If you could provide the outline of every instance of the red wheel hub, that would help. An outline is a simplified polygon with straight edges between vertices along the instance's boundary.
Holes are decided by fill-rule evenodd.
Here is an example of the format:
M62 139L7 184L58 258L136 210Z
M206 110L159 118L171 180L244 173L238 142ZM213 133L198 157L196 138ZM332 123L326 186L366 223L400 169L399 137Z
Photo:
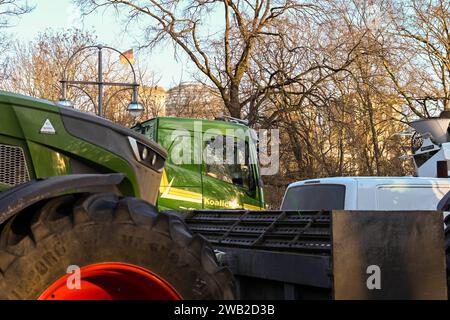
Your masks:
M168 282L149 270L135 265L120 263L99 263L80 268L80 289L70 289L67 283L73 275L69 274L62 277L51 285L40 295L39 300L180 300L181 296L176 291Z

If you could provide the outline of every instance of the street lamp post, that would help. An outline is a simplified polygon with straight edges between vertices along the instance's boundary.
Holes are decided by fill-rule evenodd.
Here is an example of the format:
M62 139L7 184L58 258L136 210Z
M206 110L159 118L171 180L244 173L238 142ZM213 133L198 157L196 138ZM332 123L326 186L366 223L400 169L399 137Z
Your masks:
M138 101L138 90L139 86L134 68L130 60L118 50L107 46L98 45L96 46L89 46L83 47L76 51L69 59L64 69L63 78L60 82L62 86L61 95L62 93L59 104L65 106L72 106L71 102L67 100L67 92L68 86L73 86L79 88L77 85L93 85L98 86L98 107L97 105L98 116L103 117L104 105L103 106L104 90L104 86L113 86L124 87L130 90L133 90L132 96L132 100L126 109L135 117L139 116L143 112L144 108ZM70 64L72 63L75 56L85 50L94 49L94 48L98 50L98 72L97 81L83 81L67 80L67 70ZM104 82L103 75L103 49L108 49L117 52L121 56L125 58L131 68L134 78L134 83Z
M103 59L102 50L103 48L100 44L98 47L98 113L101 118L103 115L103 85L104 87L103 78Z

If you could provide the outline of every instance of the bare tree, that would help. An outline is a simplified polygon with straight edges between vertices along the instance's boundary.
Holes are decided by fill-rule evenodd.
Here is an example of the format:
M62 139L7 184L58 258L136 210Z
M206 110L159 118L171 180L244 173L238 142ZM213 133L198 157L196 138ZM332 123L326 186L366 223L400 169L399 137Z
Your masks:
M9 37L6 32L7 28L11 27L16 20L18 18L23 15L32 11L33 7L29 6L27 2L22 0L0 0L0 57L4 57L10 45ZM0 83L4 80L4 76L6 72L6 68L8 61L0 58Z
M61 94L59 82L62 78L65 66L74 52L83 47L94 43L95 39L90 35L77 30L69 30L61 32L49 31L39 35L36 40L26 44L15 42L12 48L12 52L9 56L9 61L5 80L1 86L7 90L24 94L31 96L55 101L59 99ZM82 74L86 75L86 72L79 72L79 66L89 57L76 57L67 70L67 77L74 77ZM74 95L69 97L75 101L83 96L83 92L75 92L71 90ZM86 100L83 105L89 103Z
M395 3L398 14L393 17L395 28L392 32L396 35L397 43L395 47L389 46L382 41L383 46L386 50L382 56L386 70L394 87L404 100L412 114L419 117L429 117L441 110L450 110L450 2L445 0L412 0L406 4L400 1Z
M27 1L23 0L0 0L0 29L10 27L12 24L14 19L22 15L30 12L34 8L28 5Z
M326 24L310 28L304 27L304 31L287 38L303 50L293 51L286 50L289 46L281 45L275 46L265 45L266 50L256 62L264 68L270 65L276 76L281 74L280 81L284 81L293 75L300 74L299 70L307 70L301 78L272 92L265 103L265 126L275 126L281 129L280 164L280 172L276 179L271 178L266 180L271 206L276 208L286 184L301 179L329 176L356 175L401 175L413 173L411 163L404 162L398 158L409 151L396 133L405 130L404 115L400 111L404 109L404 101L393 88L392 83L386 76L384 65L380 58L393 43L387 48L380 45L379 38L383 38L387 43L387 32L391 26L390 19L383 19L377 23L377 15L388 18L391 8L389 1L370 1L381 11L373 13L365 1L336 1L328 5L324 4L331 18ZM325 34L320 34L320 27L329 31ZM315 65L322 66L315 70L310 68ZM325 68L326 65L334 68Z
M0 82L0 88L6 90L53 101L58 101L61 96L61 81L65 72L68 80L92 81L97 78L97 55L95 50L84 50L75 55L82 48L96 44L96 38L94 34L73 29L63 31L55 32L51 30L39 35L37 39L27 44L16 42L12 48L9 57L9 63L6 69L4 81ZM133 125L135 121L126 110L132 96L131 90L114 87L106 87L104 91L104 113L106 118L125 125ZM97 113L97 99L98 91L96 86L89 86L81 85L69 85L67 98L73 103L76 108L86 112ZM147 89L156 86L154 76L138 64L135 69L138 77L138 82L142 84L140 92L140 97L145 109L141 120L158 115L153 104L154 92ZM104 78L106 82L133 82L132 73L128 65L119 64L119 55L105 50L104 57Z
M242 111L249 102L248 97L243 96L242 90L244 77L249 68L251 58L263 38L278 36L275 26L289 16L300 24L317 13L318 8L313 4L297 0L269 0L253 1L217 0L161 1L157 0L143 1L109 0L77 0L87 13L102 7L112 6L119 11L127 9L129 20L140 19L140 21L148 21L146 25L147 37L144 46L153 47L165 39L171 39L176 47L186 53L198 69L219 91L231 116L238 118L242 117ZM219 28L215 28L209 23L212 19ZM263 88L258 88L258 96L262 94Z

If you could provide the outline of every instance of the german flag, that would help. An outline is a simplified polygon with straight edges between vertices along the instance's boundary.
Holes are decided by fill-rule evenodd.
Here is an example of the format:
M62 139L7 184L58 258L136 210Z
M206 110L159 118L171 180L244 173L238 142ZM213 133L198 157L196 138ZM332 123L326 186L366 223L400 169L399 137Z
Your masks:
M133 49L131 49L127 51L122 53L122 55L120 55L120 63L125 65L129 63L127 62L129 61L131 64L134 64L134 53ZM128 59L128 61L126 60Z

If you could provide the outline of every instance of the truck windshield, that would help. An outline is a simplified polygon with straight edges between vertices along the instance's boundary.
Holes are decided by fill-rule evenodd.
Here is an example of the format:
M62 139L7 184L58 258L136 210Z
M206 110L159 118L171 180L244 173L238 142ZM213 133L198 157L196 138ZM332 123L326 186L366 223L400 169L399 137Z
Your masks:
M243 188L251 192L254 186L253 179L253 174L250 163L250 151L248 141L239 141L235 138L234 147L231 151L231 155L227 154L228 151L226 147L223 143L228 139L224 136L219 136L206 143L206 148L205 152L207 157L206 168L206 175L213 178L218 179ZM227 158L231 156L232 159Z
M343 210L345 203L345 195L346 189L344 185L330 184L317 184L313 185L305 185L289 188L282 203L282 210L300 210L309 211L332 210Z

